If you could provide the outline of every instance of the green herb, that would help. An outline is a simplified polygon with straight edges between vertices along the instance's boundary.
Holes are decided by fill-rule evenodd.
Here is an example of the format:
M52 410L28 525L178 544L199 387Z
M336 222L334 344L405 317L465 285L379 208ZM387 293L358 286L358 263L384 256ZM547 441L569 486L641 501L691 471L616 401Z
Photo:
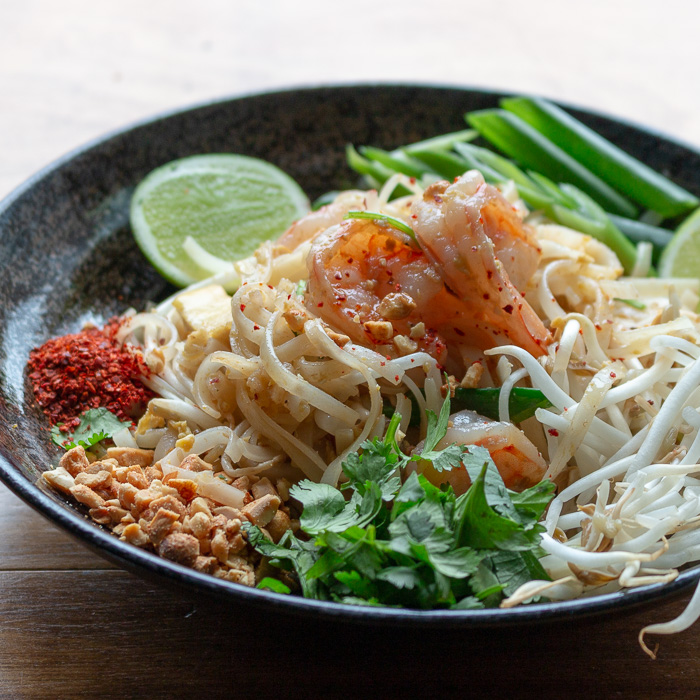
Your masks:
M364 157L358 153L353 146L349 144L346 148L346 159L350 167L360 174L365 176L371 186L377 189L393 175L394 171L381 164ZM394 189L393 196L398 197L410 194L409 190L400 184Z
M288 586L283 583L277 579L270 577L265 577L258 583L256 587L260 589L265 589L284 594L288 594L291 592Z
M639 221L613 215L609 215L610 219L621 232L634 243L645 242L651 242L653 247L652 260L656 265L663 250L673 237L673 232L667 229L652 225Z
M312 204L311 209L315 211L326 205L330 204L334 202L339 193L338 191L330 191L325 193L316 199Z
M482 137L526 168L530 168L558 182L565 182L573 184L585 192L609 212L628 217L635 217L638 213L635 206L606 183L527 123L512 113L497 109L490 109L469 113L466 118L469 124L480 132Z
M277 545L269 541L258 527L244 523L249 543L275 566L295 572L304 597L354 604L426 608L473 609L494 606L522 584L534 578L549 579L539 562L539 537L544 528L538 522L554 492L554 485L547 480L520 494L507 490L487 450L481 447L452 445L442 451L435 448L445 436L450 412L449 398L438 415L428 412L428 429L422 454L410 457L401 452L396 441L400 415L394 414L383 439L364 442L361 453L351 454L342 467L347 480L341 489L304 480L290 491L303 506L299 529L311 537L307 542L288 531ZM413 470L402 484L399 475L414 461L427 460L439 471L465 467L473 483L464 495L457 497L451 487L438 488ZM347 500L342 491L351 492Z
M469 168L469 163L462 158L452 153L438 150L423 149L411 151L411 156L420 160L430 167L432 171L441 177L446 179L451 180L464 174Z
M459 143L472 140L478 136L478 132L472 129L467 129L434 137L407 145L401 149L410 155L414 151L427 149L436 150L448 150L456 144Z
M543 100L523 97L501 100L502 110L483 110L465 116L481 129L482 137L514 158L525 168L530 168L527 173L511 160L491 150L471 144L475 131L458 132L412 144L389 152L370 147L360 147L362 156L352 147L347 147L348 165L367 179L369 186L378 187L397 171L416 176L420 172L423 185L438 177L451 179L469 169L479 169L487 182L500 186L512 180L521 197L531 210L542 211L550 220L601 240L615 252L629 275L636 260L635 243L649 242L653 245L652 262L656 264L674 232L656 225L665 217L674 216L696 206L697 200L693 195L622 151L557 107ZM627 197L649 208L643 220L635 220L638 210ZM396 197L407 193L400 187L392 196Z
M307 280L300 280L297 284L295 291L296 295L300 296L304 296L307 286Z
M625 304L636 309L640 310L644 310L647 308L645 304L639 301L634 299L630 299L620 298L615 297L613 300L614 301Z
M558 107L548 101L536 98L518 97L501 100L502 107L522 119L616 190L646 208L659 213L665 217L670 217L687 212L698 205L698 199L688 192L623 151Z
M510 160L487 149L463 143L459 143L454 146L455 150L464 157L470 156L476 159L476 161L485 165L500 176L499 179L501 182L511 180L517 185L521 185L532 189L536 189L535 185L527 175Z
M390 226L403 232L415 240L415 235L411 227L404 222L396 218L376 212L364 211L349 211L345 217L345 219L359 219L374 220Z
M409 177L420 178L431 170L418 160L409 156L400 150L391 153L378 148L366 146L362 146L359 151L367 158L389 168L393 171L407 175Z
M469 409L494 420L499 420L499 404L500 388L483 388L475 389L458 387L455 389L454 404L455 410ZM534 415L537 408L546 408L552 405L540 390L524 387L516 387L511 390L509 398L509 416L512 423L519 423Z
M102 407L85 411L80 417L80 424L71 432L64 432L60 430L62 424L52 427L51 434L53 442L67 450L80 445L87 448L91 447L105 439L110 438L117 432L131 426L131 421L120 421L118 417L106 408Z

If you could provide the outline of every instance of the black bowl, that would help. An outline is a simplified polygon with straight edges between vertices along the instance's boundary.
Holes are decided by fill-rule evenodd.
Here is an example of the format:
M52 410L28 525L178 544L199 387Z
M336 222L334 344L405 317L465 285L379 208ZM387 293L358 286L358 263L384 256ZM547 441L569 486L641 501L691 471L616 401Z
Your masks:
M464 127L463 114L469 110L495 106L502 95L482 91L441 87L371 85L293 90L231 99L165 115L105 137L70 154L36 175L0 204L0 478L28 504L102 556L138 574L237 604L312 616L418 627L482 627L571 618L626 609L667 597L698 581L700 568L686 570L672 583L560 603L531 605L509 610L457 611L419 611L358 607L312 601L243 587L200 574L123 543L93 523L74 505L41 484L40 473L56 461L59 451L49 440L47 421L35 405L25 372L29 350L52 336L76 330L87 320L100 322L132 305L137 308L172 291L141 255L130 234L128 223L129 199L134 187L149 171L173 159L199 153L236 152L270 160L295 178L312 198L327 191L356 185L356 178L345 164L344 147L349 142L389 148ZM700 153L647 130L575 109L574 114L599 132L694 193L700 195Z

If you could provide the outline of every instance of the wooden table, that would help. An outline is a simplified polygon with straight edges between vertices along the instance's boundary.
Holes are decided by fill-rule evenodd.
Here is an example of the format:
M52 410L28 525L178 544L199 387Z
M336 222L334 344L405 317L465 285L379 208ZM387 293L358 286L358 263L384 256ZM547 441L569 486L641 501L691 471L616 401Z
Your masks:
M540 93L640 121L700 145L699 43L696 37L698 13L686 2L615 2L599 0L573 4L542 0L526 7L516 0L482 4L445 0L419 6L397 1L356 0L335 12L329 2L269 0L261 11L249 3L209 0L195 4L171 0L105 2L26 0L0 3L0 197L58 155L113 128L160 111L214 97L272 87L326 82L407 81L469 84ZM157 587L111 566L65 536L0 486L0 698L223 696L284 697L397 697L461 695L572 697L584 696L650 698L671 696L700 697L700 627L661 641L660 659L652 663L637 646L637 632L645 623L673 618L682 609L687 597L623 617L486 633L411 633L265 617Z

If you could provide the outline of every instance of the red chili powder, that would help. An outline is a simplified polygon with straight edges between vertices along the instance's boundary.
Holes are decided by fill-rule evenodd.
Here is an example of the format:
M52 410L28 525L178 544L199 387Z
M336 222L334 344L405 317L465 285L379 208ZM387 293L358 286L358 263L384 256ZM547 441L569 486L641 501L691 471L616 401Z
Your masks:
M119 321L111 321L103 329L93 328L49 340L44 345L31 351L28 364L29 376L37 403L42 408L52 424L63 422L65 431L78 426L79 415L90 408L105 407L122 420L131 420L155 394L142 384L140 377L149 375L150 371L139 353L120 346L114 338L119 326Z

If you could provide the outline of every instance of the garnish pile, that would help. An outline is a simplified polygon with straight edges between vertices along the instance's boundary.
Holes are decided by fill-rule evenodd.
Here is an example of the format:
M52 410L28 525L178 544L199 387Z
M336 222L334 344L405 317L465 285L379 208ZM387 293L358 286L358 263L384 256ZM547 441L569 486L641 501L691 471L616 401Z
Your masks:
M150 375L149 370L139 353L121 347L114 337L120 323L112 322L103 329L87 328L77 333L51 339L42 346L31 351L28 364L29 376L37 403L42 408L53 425L60 424L60 429L66 436L81 425L81 415L91 409L103 408L114 414L119 421L128 421L145 407L153 394L141 381L141 377Z
M364 442L361 453L352 453L342 467L348 481L339 488L304 480L289 491L303 506L299 528L309 538L299 537L288 531L276 546L259 528L247 525L248 541L275 566L294 572L304 597L353 604L423 608L471 609L496 606L525 582L534 579L550 580L537 558L542 555L538 540L543 528L538 522L554 492L554 484L546 480L519 494L506 488L487 450L477 446L451 445L441 450L435 449L446 433L450 412L449 400L444 403L439 417L428 411L428 434L421 455L408 456L401 451L397 438L400 415L394 414L384 439ZM451 487L438 488L409 467L419 460L429 460L437 471L465 467L473 483L465 494L457 497ZM258 586L288 593L291 588L279 580L265 577ZM410 472L403 484L399 474ZM349 501L341 491L350 491Z

